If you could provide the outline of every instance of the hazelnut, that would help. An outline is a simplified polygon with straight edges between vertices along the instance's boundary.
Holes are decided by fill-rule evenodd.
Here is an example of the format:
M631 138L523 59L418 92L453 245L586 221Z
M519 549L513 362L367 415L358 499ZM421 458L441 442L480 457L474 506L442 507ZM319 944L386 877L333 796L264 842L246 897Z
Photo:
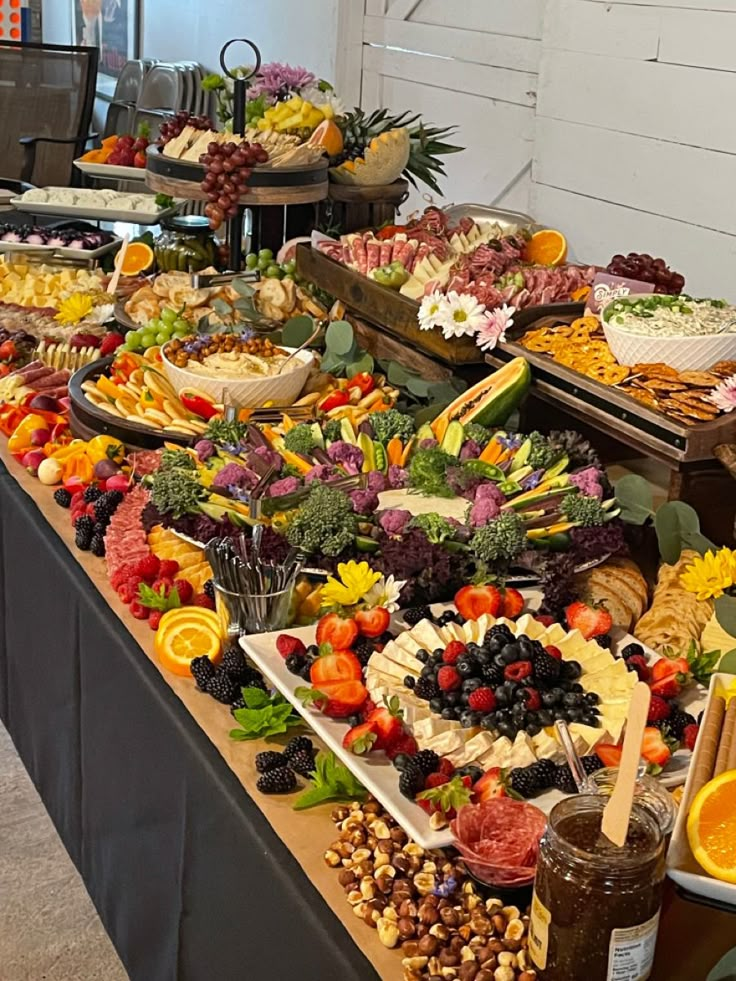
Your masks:
M422 861L420 857L416 855L408 855L409 861L409 875L417 872L421 869Z
M503 915L497 913L492 918L493 929L499 934L504 936L507 924L505 919Z
M417 926L417 937L421 938L429 933L430 927L425 924L419 923Z
M476 963L468 961L461 965L458 971L458 977L459 981L475 981L480 969Z
M432 936L431 934L427 934L420 939L418 945L418 950L420 954L429 957L434 955L440 947L439 942L436 937Z
M416 956L408 958L404 958L402 961L402 966L410 970L418 972L422 971L426 966L428 962L428 957L420 954Z
M379 839L374 850L374 854L384 854L391 856L394 851L394 843L386 839Z
M401 944L401 948L406 957L412 957L417 955L419 950L419 945L417 941L413 940L406 940Z
M374 814L370 813L365 815L364 823L366 827L371 828L374 822L378 820L378 816Z
M494 981L493 971L489 969L482 967L476 976L474 981Z
M389 866L391 861L391 855L381 852L377 850L375 855L374 862L374 868L381 868L385 866Z
M380 900L383 910L383 915L394 922L398 922L398 915L396 910L392 906L387 906L385 900L380 896Z
M377 871L375 883L380 892L386 895L391 894L393 883L391 877L382 874L386 867L383 867Z
M490 973L497 967L497 959L495 954L490 954L489 956L482 960L478 958L482 968Z
M497 954L505 950L505 944L499 939L496 938L489 940L487 946L491 953Z
M423 863L421 871L425 873L437 873L437 866L435 862L430 860L427 860Z
M522 949L522 941L513 939L505 939L504 941L506 950L516 953Z
M406 855L419 857L420 858L424 856L425 852L422 847L414 842L409 841L403 848L403 851Z
M444 981L454 981L457 977L457 969L454 967L443 967L441 972L441 976Z
M434 873L422 873L418 872L414 877L414 885L420 896L430 897L429 895L435 887L436 879ZM437 897L433 897L432 898L437 899Z
M377 926L378 938L385 947L392 948L398 944L400 937L400 932L397 923L385 917L381 917L378 921Z
M367 900L373 899L376 895L376 886L374 880L369 876L365 876L361 879L359 888L363 898Z
M457 910L451 907L445 907L440 909L440 914L442 922L447 926L453 928L460 926L460 915Z
M446 908L452 908L452 904L449 899L444 898L440 898L439 904L437 909L442 910Z
M466 945L460 952L461 956L461 962L469 961L476 962L476 958L475 953L471 947Z
M371 832L378 840L391 840L391 832L386 822L379 819L374 822L371 827Z
M402 940L412 939L416 932L416 926L413 920L408 917L402 917L398 919L397 924L399 930L399 934Z
M365 832L361 829L356 829L351 831L348 838L348 842L354 847L358 847L364 844L366 839Z
M355 874L352 870L342 869L338 875L338 882L342 887L351 886L356 880Z
M324 860L327 865L332 868L337 867L341 861L341 857L336 851L332 849L328 849L324 854Z
M398 909L399 916L402 917L416 918L418 915L418 910L415 902L410 899L404 899L401 903Z
M336 844L335 851L343 858L349 858L353 854L355 847L348 841L342 841Z
M480 897L474 894L469 894L464 897L463 904L464 909L470 912L483 905Z
M438 810L432 813L430 817L429 823L431 830L440 830L448 826L449 823L447 818L443 812Z
M460 954L452 951L448 948L443 948L438 955L440 962L443 967L458 967L461 962Z
M462 889L463 894L468 895L472 895L476 894L476 889L474 884L471 879L467 879L463 884Z
M411 864L409 859L406 855L400 854L394 857L392 863L395 869L401 872L407 872L409 869Z
M525 927L521 919L516 918L510 920L507 925L504 935L505 939L516 940L520 940L523 936L525 932Z
M426 896L423 901L425 904L439 908L439 904L440 900L436 895L432 894Z
M450 936L450 929L441 923L436 923L430 927L429 931L430 935L437 937L437 939L443 942L448 940Z
M516 975L514 969L509 966L500 966L495 969L493 975L494 981L515 981Z
M528 970L519 975L517 981L536 981L537 977L537 973L533 970Z
M378 839L374 835L369 833L366 837L365 842L365 847L369 848L371 852L376 848L378 843Z
M372 852L366 846L361 848L357 848L352 854L352 860L357 865L370 860L372 856Z
M510 906L505 906L501 909L504 916L505 916L507 920L516 919L521 917L521 913L518 907L512 905Z
M356 916L362 919L366 913L366 905L365 901L361 900L361 901L353 905L353 911Z
M380 815L382 812L382 806L376 801L371 800L365 803L362 807L364 813L369 814L373 814Z
M351 906L355 906L363 901L363 896L359 889L354 889L348 892L347 899Z
M393 842L401 846L405 845L408 840L406 833L399 827L397 826L390 829L390 837Z
M485 904L487 913L492 915L502 909L502 904L500 900L496 898L488 898Z
M362 824L365 819L365 815L363 811L359 807L353 811L351 804L351 812L346 820L346 825L350 825L354 823L358 824Z
M451 937L449 944L449 949L454 953L459 954L462 949L465 945L465 941L460 935L456 935Z
M374 865L372 861L366 860L367 861L355 862L352 863L352 867L357 876L363 877L372 875L374 869Z
M429 975L432 976L441 975L442 965L437 956L434 956L429 959L426 969Z
M471 923L466 923L458 928L458 935L462 937L466 942L469 942L473 936L473 931Z
M504 951L499 953L497 958L499 966L506 966L515 967L518 962L514 953L508 951Z
M521 950L517 955L517 966L521 971L525 971L531 968L531 964L529 956L526 950Z
M471 918L470 922L470 926L473 932L480 936L487 936L493 933L493 927L491 921L484 915L476 911Z
M431 926L439 921L440 917L439 911L434 907L428 904L424 903L419 907L419 922L425 925Z

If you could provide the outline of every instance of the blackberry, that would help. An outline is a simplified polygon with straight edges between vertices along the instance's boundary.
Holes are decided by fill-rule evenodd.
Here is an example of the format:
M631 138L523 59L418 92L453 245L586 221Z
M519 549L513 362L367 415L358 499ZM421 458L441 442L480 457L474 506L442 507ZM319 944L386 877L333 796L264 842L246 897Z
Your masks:
M214 583L212 579L208 579L204 584L203 588L203 592L214 602L216 597L215 596L215 590Z
M55 502L60 506L64 508L69 508L73 496L65 488L59 488L53 495Z
M92 554L98 557L105 557L105 544L103 536L96 534L92 538L90 544L90 550Z
M94 503L101 497L103 492L95 485L90 484L83 493L83 500L87 503Z
M296 653L292 653L287 656L285 660L285 666L290 673L299 675L305 664L305 660L304 656Z
M115 504L111 503L107 494L99 497L94 503L95 519L106 526L109 522L117 507L117 503Z
M641 655L646 656L643 647L637 643L631 643L624 647L621 652L621 655L625 660L633 656Z
M696 720L692 715L676 707L671 713L666 722L667 727L674 738L681 740L685 728L689 725L696 724Z
M417 794L421 792L424 788L425 780L425 775L419 766L412 762L402 770L399 780L399 789L401 794L405 797L411 800L415 799Z
M441 697L441 689L435 680L430 677L420 677L416 682L414 689L414 694L419 698L428 701L434 698Z
M81 532L90 536L93 534L94 522L90 516L85 514L76 519L74 527L77 533Z
M505 624L493 624L486 635L486 637L490 639L497 637L509 642L513 641L515 638L509 627Z
M306 736L300 735L292 738L283 750L284 757L289 760L297 754L304 752L313 752L314 748L312 741Z
M239 687L227 673L219 667L211 678L207 680L205 688L206 692L221 703L230 705L234 702L239 693Z
M536 781L537 785L540 790L545 790L552 786L556 771L557 766L552 760L546 759L541 759L525 768Z
M104 537L106 529L106 525L102 522L96 521L93 527L93 536L97 535L101 537Z
M297 784L296 778L294 772L288 767L281 767L276 769L270 770L259 777L256 784L257 789L261 792L266 794L283 793L287 793L295 789Z
M281 753L273 751L265 751L257 753L255 759L255 764L257 772L262 774L275 769L283 767L285 762Z
M604 634L595 637L596 643L603 648L610 650L612 643L612 639L610 634Z
M373 642L368 638L361 638L352 648L362 667L366 666L374 651Z
M190 663L190 671L199 689L203 691L206 690L206 684L215 674L215 667L212 661L206 656L200 656L192 659Z
M556 658L544 651L540 653L534 652L532 662L534 675L538 683L548 685L554 685L559 678L561 669L560 662Z
M245 657L241 649L237 647L230 647L224 652L221 664L223 670L237 681L244 674L248 666L246 662Z
M412 627L418 623L423 619L431 619L431 609L427 606L421 606L408 609L404 612L403 617L405 623Z
M571 794L577 792L577 787L573 778L572 773L568 764L566 763L557 765L553 783L554 787L564 793Z
M581 762L586 775L590 776L599 770L603 768L603 763L596 753L591 755L581 756Z
M231 704L231 712L234 714L236 710L247 708L246 704L242 696L237 699Z
M245 688L249 687L258 688L264 691L268 691L268 687L261 673L256 668L246 665L246 669L239 678L240 687Z
M483 665L482 672L482 678L490 687L495 688L504 682L504 673L502 668L494 663Z
M315 756L314 749L307 751L302 751L294 754L288 759L288 764L294 772L308 779L315 768L314 760Z
M510 789L524 798L528 798L534 796L541 789L536 774L531 772L532 766L512 769L510 777Z
M75 526L75 543L78 549L85 551L90 549L93 536L93 523L91 517L84 515L77 519Z
M426 777L437 770L440 763L440 758L437 753L430 749L426 749L418 752L412 758L415 765L419 767Z

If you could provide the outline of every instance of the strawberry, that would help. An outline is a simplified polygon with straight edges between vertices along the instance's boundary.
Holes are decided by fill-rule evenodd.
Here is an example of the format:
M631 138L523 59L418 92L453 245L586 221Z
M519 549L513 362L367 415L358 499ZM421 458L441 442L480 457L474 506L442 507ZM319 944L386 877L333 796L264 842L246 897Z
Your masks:
M126 341L122 334L115 332L108 332L103 338L99 350L99 357L103 358L111 354Z
M150 584L160 575L161 561L153 553L149 553L146 557L140 560L135 566L134 571L141 579Z
M546 627L552 626L555 622L554 617L548 615L540 614L535 614L534 619Z
M468 700L468 705L471 710L486 713L492 712L496 707L496 697L494 691L489 687L479 687L470 693Z
M310 670L310 681L317 689L324 690L327 685L353 681L362 681L362 668L356 656L349 649L322 654L312 664Z
M538 690L534 688L528 687L523 690L525 698L524 698L527 711L532 712L539 710L542 706L541 697Z
M373 723L369 722L364 722L348 730L343 739L343 747L356 755L365 755L371 752L375 747L378 737L377 729Z
M524 599L521 593L517 589L511 588L505 588L503 592L502 601L501 615L506 618L513 620L517 618L522 612L524 605Z
M651 668L651 678L649 682L652 694L664 699L671 699L677 697L681 690L682 686L690 680L689 664L685 658L671 659L664 657L654 662ZM634 659L630 658L628 664Z
M139 600L134 599L130 602L129 609L131 614L137 619L144 620L148 619L150 613L150 609L142 604Z
M569 630L577 629L587 639L609 633L613 623L611 615L603 606L592 606L580 601L575 601L564 610Z
M698 724L690 724L683 729L682 742L685 747L693 752L700 728Z
M355 616L355 622L361 635L372 638L378 637L388 629L390 622L390 614L388 610L382 607L377 607L373 609L358 611Z
M424 789L427 790L443 785L449 781L449 777L443 774L438 771L430 774L426 777L425 782Z
M440 761L438 773L439 772L449 777L453 775L455 771L455 766L448 758L444 757Z
M442 659L445 664L451 665L455 664L459 656L467 651L467 648L465 644L457 640L449 642L443 653Z
M650 687L653 697L657 697L668 700L676 698L681 693L681 686L674 676L657 681L650 681Z
M374 726L378 734L376 749L390 750L406 733L403 724L403 715L398 698L394 696L388 699L384 698L384 706L375 708L365 720Z
M595 747L595 752L605 767L618 767L620 763L622 752L622 747L611 744L600 744Z
M386 754L391 761L400 754L405 754L409 756L413 756L418 752L419 748L415 738L408 731L404 731L402 735L389 746L386 750Z
M650 706L647 721L649 723L655 723L667 719L671 713L671 707L669 703L662 698L656 695L652 695L650 702Z
M177 590L177 591L181 605L186 605L191 602L194 592L192 584L187 579L178 579L173 582L173 588Z
M369 695L365 700L361 708L362 719L365 721L370 715L377 707L370 697Z
M367 695L367 691L361 682L355 681L345 681L325 685L323 690L312 688L297 688L294 693L306 704L314 703L326 716L333 718L343 718L360 712Z
M504 678L508 681L521 681L532 674L533 668L531 661L518 661L507 665L504 669Z
M467 585L459 590L454 599L458 612L467 620L476 620L485 613L495 617L500 612L502 601L501 593L497 587L490 585L481 586Z
M351 647L358 636L358 627L354 619L341 618L337 613L330 613L320 619L317 625L316 634L316 642L319 646L324 643L331 644L335 650L345 650Z
M558 660L562 660L562 654L559 648L553 645L549 645L544 648L546 653Z
M180 564L175 560L169 560L165 559L161 560L158 574L159 576L169 578L173 580L174 578L180 570Z
M164 611L160 610L152 609L149 614L148 621L150 629L157 630Z
M417 804L430 815L437 812L442 812L446 819L451 820L460 808L471 801L472 796L470 786L472 780L468 777L460 777L456 775L445 783L421 792L417 796Z
M192 605L211 610L215 610L215 604L206 593L199 593L194 595L192 601Z
M454 691L459 689L462 684L462 679L456 668L450 665L447 665L440 668L437 674L437 683L442 691Z
M626 660L626 665L629 670L635 671L640 681L648 682L650 678L650 670L646 658L642 655L633 655Z
M495 798L507 796L506 786L503 773L500 767L492 767L483 774L476 782L473 786L473 793L477 801L481 802Z
M641 755L653 769L650 772L658 773L664 767L671 757L672 753L670 748L667 744L661 731L655 727L647 727L644 731L644 736L642 742Z
M285 660L289 655L293 654L304 655L306 652L306 647L300 639L287 634L282 634L277 637L276 644L277 650L281 657Z

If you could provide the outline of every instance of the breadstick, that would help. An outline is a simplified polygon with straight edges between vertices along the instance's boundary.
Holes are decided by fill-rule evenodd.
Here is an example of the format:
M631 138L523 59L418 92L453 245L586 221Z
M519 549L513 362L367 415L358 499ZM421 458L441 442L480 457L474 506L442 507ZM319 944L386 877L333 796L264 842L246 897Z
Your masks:
M726 770L736 770L736 736L732 741L727 762ZM732 701L734 700L732 697Z
M736 698L731 698L727 708L714 769L713 777L717 777L726 770L730 751L734 738L734 733L736 729Z
M701 736L699 750L690 793L690 801L697 793L713 776L713 770L725 713L725 699L721 696L714 696L703 721L703 731Z

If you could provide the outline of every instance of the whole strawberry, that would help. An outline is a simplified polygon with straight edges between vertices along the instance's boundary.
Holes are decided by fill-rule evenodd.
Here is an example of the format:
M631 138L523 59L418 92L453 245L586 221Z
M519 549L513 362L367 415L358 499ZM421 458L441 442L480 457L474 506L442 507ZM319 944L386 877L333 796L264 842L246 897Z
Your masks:
M280 634L276 641L276 646L279 654L284 660L289 656L293 654L302 655L306 654L306 648L301 639L287 634Z

